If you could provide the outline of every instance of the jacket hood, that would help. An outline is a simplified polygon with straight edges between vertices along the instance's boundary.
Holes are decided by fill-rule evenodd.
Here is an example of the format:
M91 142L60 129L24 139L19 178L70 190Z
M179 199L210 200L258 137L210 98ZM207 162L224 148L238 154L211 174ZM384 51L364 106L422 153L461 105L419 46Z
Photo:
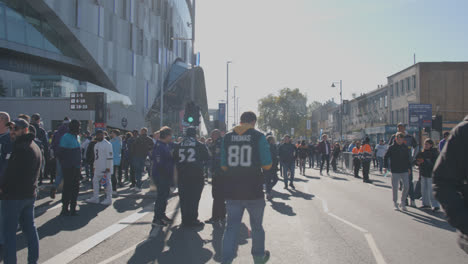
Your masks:
M237 126L233 129L236 133L240 135L244 134L247 130L252 129L255 127L249 124L239 124L241 125Z

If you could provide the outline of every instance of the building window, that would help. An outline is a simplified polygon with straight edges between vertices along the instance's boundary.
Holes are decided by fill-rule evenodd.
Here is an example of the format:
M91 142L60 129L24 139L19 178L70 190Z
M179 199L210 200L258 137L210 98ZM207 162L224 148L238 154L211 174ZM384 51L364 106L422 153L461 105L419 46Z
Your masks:
M134 51L132 51L132 76L135 76L136 74L136 55Z
M410 78L408 78L410 77L406 78L407 86L406 84L407 92L409 92L411 88L410 85Z
M98 6L98 36L103 37L104 35L104 8L100 6Z
M399 95L399 84L397 81L395 84L395 89L396 97L400 96Z
M385 102L384 100L385 108L389 107L388 106L388 98L386 94L385 96Z
M400 86L401 91L401 95L404 95L405 91L404 84L404 80L400 80L400 84L401 88Z
M393 83L390 87L390 96L394 97L393 96L394 94L393 87Z
M413 90L416 90L416 75L414 75L412 76L413 82Z
M129 18L130 23L133 23L134 22L134 18L133 14L134 10L134 2L133 0L129 0L129 10L130 8L129 16L130 20Z

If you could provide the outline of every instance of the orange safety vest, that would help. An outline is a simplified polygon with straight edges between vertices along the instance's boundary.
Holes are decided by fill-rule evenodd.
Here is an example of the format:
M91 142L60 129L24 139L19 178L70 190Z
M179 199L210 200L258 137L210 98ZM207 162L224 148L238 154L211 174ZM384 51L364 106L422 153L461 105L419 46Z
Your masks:
M370 145L369 144L365 144L362 146L361 147L359 151L360 152L364 159L369 160L372 158L372 150Z

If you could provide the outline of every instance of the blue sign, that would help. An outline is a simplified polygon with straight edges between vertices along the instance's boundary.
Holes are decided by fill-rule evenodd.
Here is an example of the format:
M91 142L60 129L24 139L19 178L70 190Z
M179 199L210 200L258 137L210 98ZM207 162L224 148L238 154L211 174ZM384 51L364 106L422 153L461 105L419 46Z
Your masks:
M226 121L225 117L226 115L226 104L224 103L219 103L218 114L218 119L220 123L225 123Z
M422 127L432 127L432 104L409 104L408 109L409 119L408 117L409 122L409 126Z

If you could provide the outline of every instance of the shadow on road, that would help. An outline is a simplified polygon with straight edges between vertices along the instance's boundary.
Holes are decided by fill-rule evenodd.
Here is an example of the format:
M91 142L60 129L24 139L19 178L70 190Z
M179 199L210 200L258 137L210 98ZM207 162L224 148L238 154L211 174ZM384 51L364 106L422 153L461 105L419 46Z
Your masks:
M375 186L380 187L391 189L392 189L392 187L387 185L380 184L376 184L374 183ZM375 180L373 180L371 181L375 182Z
M441 220L431 217L414 212L406 211L408 212L402 212L410 216L414 217L414 220L420 223L426 224L435 227L447 230L453 232L457 231L456 230L456 229L449 225L446 220ZM431 214L428 212L431 216L434 216L440 218L441 216L435 214L438 214L442 215L442 213L435 213Z
M272 200L270 200L272 209L282 214L290 216L295 216L296 214L293 210L293 208L285 203L283 202L276 202Z
M306 200L312 200L313 196L314 198L315 196L311 194L305 193L296 189L294 190L288 189L288 190L291 194L293 197L302 198Z
M311 179L315 179L319 180L322 178L314 176L310 176L304 175L304 177Z
M346 181L350 181L348 179L335 176L330 176L331 179L335 180Z

